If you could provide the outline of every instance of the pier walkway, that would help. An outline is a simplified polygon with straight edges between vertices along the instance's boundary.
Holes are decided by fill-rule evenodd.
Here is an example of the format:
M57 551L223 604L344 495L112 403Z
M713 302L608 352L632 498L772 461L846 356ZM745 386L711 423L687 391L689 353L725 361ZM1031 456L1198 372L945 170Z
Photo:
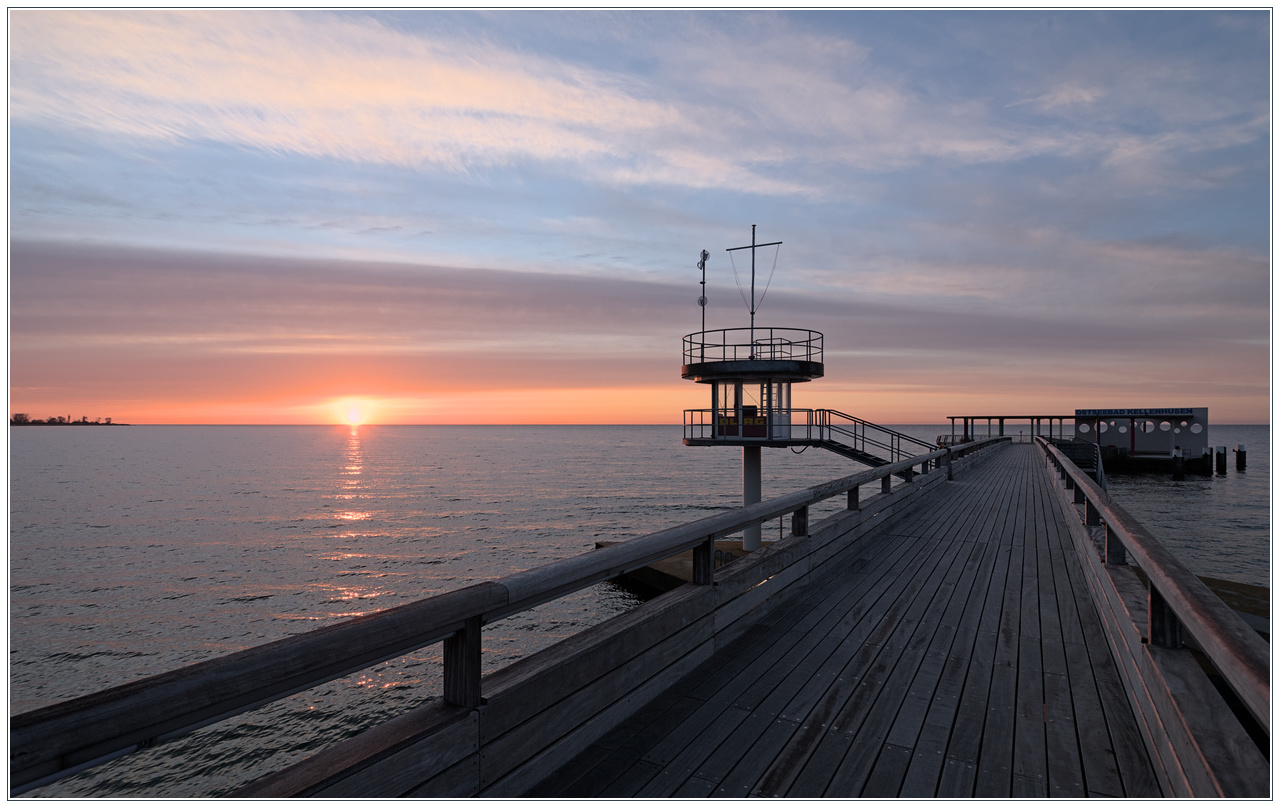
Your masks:
M1077 560L1049 470L1037 446L1010 444L938 493L931 507L910 512L869 536L861 553L804 590L541 783L528 796L674 797L716 796L855 797L1157 797L1162 793Z
M442 646L441 694L236 789L232 797L572 797L771 796L804 797L1264 797L1270 795L1270 647L1059 449L1040 438L1033 446L1000 438L951 446L629 540L13 716L10 720L10 796L435 643ZM692 550L692 582L488 673L483 664L483 626ZM717 569L713 560L716 541L790 514L792 534ZM845 507L810 521L810 508L837 498Z

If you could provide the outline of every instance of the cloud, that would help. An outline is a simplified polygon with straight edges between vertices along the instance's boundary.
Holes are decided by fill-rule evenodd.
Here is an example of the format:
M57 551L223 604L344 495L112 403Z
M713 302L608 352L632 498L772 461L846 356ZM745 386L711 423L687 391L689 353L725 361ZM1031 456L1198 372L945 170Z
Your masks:
M604 351L643 352L656 327L673 328L678 316L675 300L685 303L689 292L666 284L547 274L347 261L293 260L173 251L61 246L20 242L11 246L14 350L94 346L202 353L483 354L587 357Z
M229 398L311 400L341 395L374 395L406 399L517 390L646 388L670 399L684 389L695 407L702 393L679 378L679 337L698 328L688 286L630 280L344 261L293 260L18 242L12 247L11 392L17 410L40 409L75 395L77 401L143 399L214 404ZM1265 400L1267 307L1187 306L1147 295L1149 308L1087 291L1056 295L1052 308L955 296L773 290L757 323L823 330L830 382L836 387L882 389L886 386L972 387L971 373L989 378L1011 396L1026 397L1067 382L1114 387L1125 381L1157 384L1175 378L1201 398L1233 378ZM1211 259L1169 247L1099 246L1098 253L1117 261L1166 262L1174 267L1173 283L1199 278ZM719 303L708 326L745 326L745 314L734 305ZM675 420L657 412L645 420Z
M470 24L416 31L398 30L371 16L256 11L76 12L32 10L11 14L11 116L15 122L173 144L216 142L255 151L458 172L537 162L597 182L629 186L651 184L793 196L838 193L845 179L829 170L887 172L935 161L964 165L1015 162L1038 156L1102 155L1141 182L1151 154L1220 149L1265 134L1265 102L1240 121L1241 101L1221 98L1213 83L1188 60L1173 64L1109 52L1091 61L1080 57L1049 73L1033 62L1006 65L1023 85L1041 85L1029 99L1043 113L1091 112L1090 118L1031 122L1003 117L1002 88L968 87L942 95L922 89L918 77L862 41L860 29L825 32L777 14L554 15L575 42L589 41L653 66L640 73L503 40L482 31L484 16L463 17ZM1136 104L1168 124L1153 134L1143 121L1114 118Z
M415 166L430 164L457 170L525 157L547 160L580 159L615 153L636 132L672 123L672 113L663 104L631 97L592 75L531 55L495 50L482 43L453 42L401 34L369 20L269 12L23 12L11 17L11 36L14 77L11 111L15 119L95 130L115 135L166 140L214 140L243 147L320 157Z
M1105 95L1105 90L1094 86L1088 86L1075 82L1067 82L1053 87L1046 93L1038 98L1025 102L1033 104L1043 111L1049 111L1064 107L1075 107L1092 104Z

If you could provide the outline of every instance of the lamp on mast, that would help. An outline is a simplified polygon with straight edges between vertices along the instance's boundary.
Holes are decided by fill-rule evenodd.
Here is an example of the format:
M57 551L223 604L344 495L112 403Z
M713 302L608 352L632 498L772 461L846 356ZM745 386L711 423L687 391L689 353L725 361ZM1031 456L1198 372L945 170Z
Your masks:
M698 304L703 312L703 333L707 332L707 259L712 256L706 250L702 250L698 260L698 269L703 270L703 292L698 297ZM703 360L707 359L707 348L704 338L703 351Z
M705 266L706 262L709 257L709 253L705 249L700 252L700 259L697 264L702 273L701 284L701 293L698 299L698 303L702 310L702 331L705 332L705 311L707 300L705 293Z

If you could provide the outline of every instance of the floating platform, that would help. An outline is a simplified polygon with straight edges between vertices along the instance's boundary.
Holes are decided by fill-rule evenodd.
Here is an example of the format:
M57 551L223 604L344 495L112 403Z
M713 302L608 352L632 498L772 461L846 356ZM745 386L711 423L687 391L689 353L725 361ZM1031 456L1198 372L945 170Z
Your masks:
M689 550L622 575L614 580L644 597L650 597L670 591L684 584L693 582L693 551ZM718 569L747 554L740 539L715 540L713 566ZM596 542L597 550L620 542Z

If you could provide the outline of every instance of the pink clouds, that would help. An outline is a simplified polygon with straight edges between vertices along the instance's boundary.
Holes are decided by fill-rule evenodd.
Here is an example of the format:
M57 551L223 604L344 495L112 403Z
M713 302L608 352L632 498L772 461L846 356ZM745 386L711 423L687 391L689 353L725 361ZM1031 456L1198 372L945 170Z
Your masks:
M302 260L19 243L12 248L11 405L17 412L87 407L122 420L292 422L322 419L338 398L361 397L379 405L386 419L493 423L516 417L551 422L676 422L682 408L703 406L703 390L679 379L679 336L697 329L693 285L440 267ZM826 332L827 378L798 393L797 406L837 406L881 422L934 421L979 389L994 402L1058 400L1060 409L1083 396L1108 398L1136 385L1161 399L1190 397L1255 421L1266 398L1266 343L1248 344L1249 325L1221 320L1189 339L1181 321L1081 324L1068 306L1054 317L1007 308L972 311L933 300L815 296L775 290L765 311L769 323L813 327ZM708 326L739 325L735 308L718 308ZM1224 339L1239 343L1224 353Z

